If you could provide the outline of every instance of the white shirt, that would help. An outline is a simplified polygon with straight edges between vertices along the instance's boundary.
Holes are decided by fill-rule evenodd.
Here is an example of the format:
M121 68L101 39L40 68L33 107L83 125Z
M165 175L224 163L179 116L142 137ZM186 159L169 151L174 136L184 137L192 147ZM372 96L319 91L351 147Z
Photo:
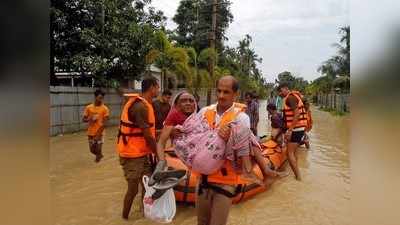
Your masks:
M240 124L249 128L250 130L250 119L248 115L244 112L239 112L237 116L234 121ZM213 110L216 112L215 123L218 126L223 116L228 112L235 110L235 109L234 105L233 105L223 113L220 115L218 114L217 109L217 104L213 104L215 105L211 105ZM202 115L203 118L204 116L204 115L207 110L210 106L206 106L208 107L203 107L199 112L198 114Z

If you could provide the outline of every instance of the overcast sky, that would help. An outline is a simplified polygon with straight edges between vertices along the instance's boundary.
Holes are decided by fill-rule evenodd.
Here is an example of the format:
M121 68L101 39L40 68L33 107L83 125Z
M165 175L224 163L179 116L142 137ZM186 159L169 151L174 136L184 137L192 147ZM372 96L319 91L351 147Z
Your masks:
M279 73L286 70L303 77L307 80L312 80L320 76L317 71L318 66L332 55L335 54L335 49L330 46L339 40L338 30L340 26L349 25L349 0L231 0L232 4L231 9L234 19L228 30L227 35L229 40L226 44L232 47L237 46L238 41L243 38L245 34L250 34L253 38L253 46L257 54L263 58L263 63L259 65L265 78L269 81L273 82ZM172 20L180 1L181 0L153 0L152 5L163 11L168 18L167 26L170 30L177 26Z

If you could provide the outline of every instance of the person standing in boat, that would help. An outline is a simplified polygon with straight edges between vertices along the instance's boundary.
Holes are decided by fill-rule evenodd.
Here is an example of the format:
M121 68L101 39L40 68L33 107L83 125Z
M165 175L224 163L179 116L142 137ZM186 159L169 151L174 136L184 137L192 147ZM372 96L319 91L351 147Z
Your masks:
M255 136L257 136L257 128L259 117L258 103L257 103L255 98L254 95L250 92L246 92L245 95L245 99L247 107L246 109L246 113L249 117L250 121L250 128Z

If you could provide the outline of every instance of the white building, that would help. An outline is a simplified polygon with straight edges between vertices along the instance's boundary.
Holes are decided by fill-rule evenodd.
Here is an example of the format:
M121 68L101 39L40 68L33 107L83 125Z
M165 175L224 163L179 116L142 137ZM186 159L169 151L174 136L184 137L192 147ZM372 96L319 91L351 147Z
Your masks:
M164 77L161 74L161 69L153 65L151 65L150 68L150 74L157 79L160 85L161 89L161 90L168 89L168 87L165 87L164 81L165 81ZM177 80L174 74L169 74L168 78L169 88L170 89L176 88L177 86ZM141 80L139 81L134 80L129 82L128 87L131 88L139 90L141 89Z

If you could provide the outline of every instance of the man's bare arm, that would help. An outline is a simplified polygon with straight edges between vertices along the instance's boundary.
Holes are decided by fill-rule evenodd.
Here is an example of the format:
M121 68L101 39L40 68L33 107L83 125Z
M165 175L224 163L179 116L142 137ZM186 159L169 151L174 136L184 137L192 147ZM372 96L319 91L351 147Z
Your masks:
M159 139L157 143L157 156L159 160L165 160L165 156L164 152L167 140L169 139L173 129L175 128L172 126L164 126L161 132Z

